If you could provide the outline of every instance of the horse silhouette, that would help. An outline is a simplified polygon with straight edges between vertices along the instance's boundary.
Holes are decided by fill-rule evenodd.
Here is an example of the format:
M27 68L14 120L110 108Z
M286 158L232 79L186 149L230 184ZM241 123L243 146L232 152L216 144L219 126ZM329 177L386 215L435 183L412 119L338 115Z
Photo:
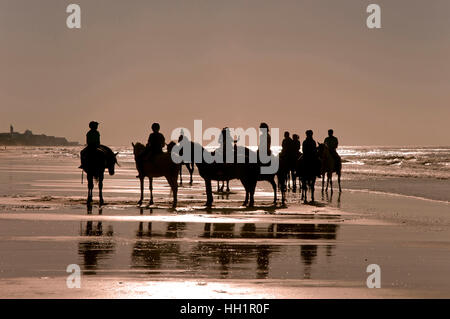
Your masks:
M318 155L321 162L322 186L322 192L324 192L325 172L327 176L327 180L326 191L328 191L328 186L330 183L331 192L333 192L332 181L332 173L335 171L338 177L339 192L341 192L341 173L342 165L340 160L338 161L334 158L326 144L319 143L318 150Z
M309 187L311 194L311 201L314 202L315 181L317 176L317 164L318 158L306 158L302 154L297 161L296 170L296 175L300 178L302 186L302 192L301 197L304 201L304 203L307 203L307 191Z
M154 203L153 198L153 177L165 177L171 188L173 195L173 202L172 206L175 208L177 204L177 197L178 185L177 181L180 168L180 164L174 163L172 160L170 152L164 152L153 156L149 158L144 158L140 159L139 155L143 153L145 149L144 145L138 142L137 144L132 143L136 165L139 175L141 196L138 205L142 204L144 196L144 181L145 177L149 177L150 200L149 204L151 205ZM142 165L138 165L138 161L143 160Z
M103 195L102 192L103 186L104 172L107 167L109 175L114 175L115 171L115 165L118 164L116 157L118 153L114 153L108 146L101 145L94 150L84 159L82 164L83 170L87 174L88 186L88 194L87 203L89 206L92 202L92 196L94 185L93 179L98 180L99 198L99 204L104 205Z
M200 144L189 141L186 145L190 145L191 151L190 155L191 159L190 162L196 164L200 176L204 179L207 197L206 206L211 207L213 203L212 188L211 181L228 181L234 179L240 180L244 187L246 192L246 196L243 205L251 207L254 206L254 194L259 172L259 168L257 163L249 163L248 159L248 155L251 151L246 147L244 151L245 157L245 161L242 163L235 161L231 163L220 163L213 161L211 164L204 160L204 154L208 153L212 156L215 152L208 152ZM202 157L200 161L196 160L194 154L201 154Z

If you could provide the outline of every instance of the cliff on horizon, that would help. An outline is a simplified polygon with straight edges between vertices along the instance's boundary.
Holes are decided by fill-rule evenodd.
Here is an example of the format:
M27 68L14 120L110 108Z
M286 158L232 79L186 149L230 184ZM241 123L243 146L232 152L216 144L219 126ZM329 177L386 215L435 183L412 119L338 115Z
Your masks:
M0 133L0 145L6 145L29 146L76 146L81 145L77 142L69 142L66 138L62 137L48 136L44 134L34 135L31 130L27 130L23 133L14 132L12 125L9 133Z

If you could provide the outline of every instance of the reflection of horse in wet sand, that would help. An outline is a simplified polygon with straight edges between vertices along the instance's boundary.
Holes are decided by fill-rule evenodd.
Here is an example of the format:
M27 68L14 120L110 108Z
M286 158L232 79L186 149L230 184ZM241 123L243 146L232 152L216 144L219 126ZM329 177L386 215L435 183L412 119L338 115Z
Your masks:
M335 171L338 177L339 192L341 192L341 171L342 165L340 159L333 156L326 144L319 143L318 150L318 155L321 162L322 186L322 193L324 190L325 172L327 176L327 180L326 191L328 191L328 186L330 183L331 192L333 192L332 181L332 173Z
M165 177L171 188L173 195L173 207L176 207L177 203L177 196L178 186L177 181L180 168L180 164L177 164L172 161L170 153L166 152L154 155L149 158L144 158L140 159L139 155L143 153L145 149L144 145L140 143L132 144L137 168L139 175L141 196L138 205L142 204L144 196L144 178L149 177L150 200L149 204L153 205L153 177ZM143 161L142 165L138 165L138 161Z
M99 204L104 205L103 195L102 194L104 174L105 169L107 168L110 175L114 175L115 171L115 165L118 164L116 157L118 153L114 153L110 148L103 145L100 145L99 147L89 153L84 160L82 156L82 166L84 171L87 175L88 185L88 194L87 203L89 206L92 202L92 196L94 184L93 180L98 181L99 197Z

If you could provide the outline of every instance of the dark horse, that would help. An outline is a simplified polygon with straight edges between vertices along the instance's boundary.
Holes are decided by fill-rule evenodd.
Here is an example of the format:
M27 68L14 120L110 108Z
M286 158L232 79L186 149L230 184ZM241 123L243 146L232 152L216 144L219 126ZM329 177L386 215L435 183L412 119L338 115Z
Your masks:
M114 153L108 146L100 145L95 151L90 153L86 158L82 164L84 172L86 172L87 176L88 184L88 194L87 203L89 206L92 202L92 195L94 184L93 180L98 181L99 197L99 204L104 205L102 193L104 174L105 169L107 168L110 175L114 175L115 171L115 165L118 164L116 157L118 153Z
M305 158L304 155L301 155L297 162L296 169L296 175L300 178L302 186L302 192L301 197L306 205L307 201L307 191L309 187L311 194L311 202L315 202L314 201L315 181L318 173L319 161L318 157L309 158Z
M341 174L342 164L339 156L337 155L333 156L326 144L319 143L318 150L318 155L321 162L322 186L322 192L324 192L325 173L327 176L327 180L326 191L328 191L328 186L330 183L331 191L333 193L332 176L332 172L336 172L338 179L339 192L341 192Z
M172 160L170 152L166 152L154 155L152 158L140 158L140 156L145 150L145 146L140 143L132 143L134 156L135 156L136 167L139 173L138 177L140 181L140 186L141 196L138 205L142 205L144 194L144 178L149 177L150 200L149 204L153 205L153 177L160 177L164 176L170 185L173 195L173 207L175 208L177 204L177 194L178 188L177 179L180 168L180 164L175 164ZM170 144L167 147L171 149L174 145ZM143 161L141 166L141 163L138 161Z
M204 156L208 154L212 158L215 153L206 151L200 144L189 141L183 141L181 145L184 147L183 150L184 152L186 147L190 147L190 162L196 164L200 176L204 179L207 199L206 204L207 207L211 207L213 203L212 186L212 181L228 181L234 179L239 179L245 188L246 193L246 197L243 205L251 207L254 206L254 194L259 173L259 168L257 163L249 163L247 155L244 163L239 163L235 161L232 163L218 163L214 161L210 163L206 161ZM195 153L201 156L200 160L195 158ZM246 148L244 153L248 155L250 150Z

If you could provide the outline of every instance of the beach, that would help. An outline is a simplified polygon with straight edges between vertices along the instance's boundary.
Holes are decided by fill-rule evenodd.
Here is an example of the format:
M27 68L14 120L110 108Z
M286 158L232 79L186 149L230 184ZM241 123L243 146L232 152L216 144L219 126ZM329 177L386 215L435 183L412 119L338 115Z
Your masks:
M316 203L302 204L299 193L288 191L286 207L272 205L272 188L267 182L258 182L254 208L243 207L244 189L238 181L230 182L231 193L214 193L214 207L207 209L204 183L195 170L193 186L188 184L189 176L187 170L183 171L183 184L178 191L178 207L172 210L170 188L164 179L154 179L155 204L148 205L148 181L143 205L137 206L140 188L130 147L111 147L118 152L119 165L114 176L106 176L104 183L105 206L99 207L96 187L93 207L86 207L87 185L78 168L80 147L9 147L0 151L0 297L5 298L450 298L450 277L446 274L450 266L450 193L448 159L450 148L402 148L350 147L340 150L344 163L342 182L343 193L337 192L337 182L333 184L335 191L321 194L320 180L316 185ZM68 276L67 265L78 264L81 269L81 288L68 288L66 282ZM381 288L368 288L366 282L368 276L367 267L372 264L379 265L381 270Z

